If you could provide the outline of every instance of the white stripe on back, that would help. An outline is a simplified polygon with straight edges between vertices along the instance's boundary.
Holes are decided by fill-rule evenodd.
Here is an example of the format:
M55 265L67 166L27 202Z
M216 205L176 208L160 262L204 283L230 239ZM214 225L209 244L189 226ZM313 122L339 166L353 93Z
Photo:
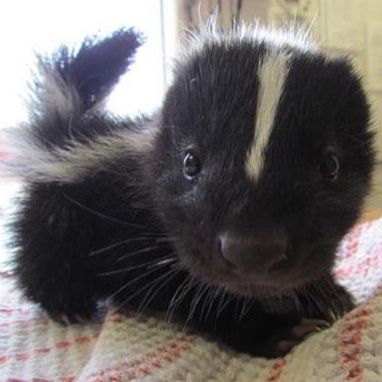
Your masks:
M245 165L247 174L252 181L257 181L261 174L264 164L264 157L274 125L277 108L283 92L285 82L289 68L289 56L286 52L280 51L272 51L267 53L260 63L258 71L259 86L257 104L256 119L254 125L255 130L253 142L247 156L246 164Z
M72 139L67 141L64 146L48 148L43 146L38 137L34 134L31 126L22 126L5 130L3 137L7 154L4 159L0 158L0 174L13 177L17 177L30 182L53 182L68 183L81 182L86 176L90 176L109 166L127 158L143 159L151 150L157 132L156 123L150 123L140 126L140 130L119 130L107 135L92 138L85 142Z

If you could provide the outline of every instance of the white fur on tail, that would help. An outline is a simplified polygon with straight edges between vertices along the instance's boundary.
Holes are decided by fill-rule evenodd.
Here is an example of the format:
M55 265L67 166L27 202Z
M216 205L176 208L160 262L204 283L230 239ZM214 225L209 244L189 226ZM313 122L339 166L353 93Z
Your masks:
M5 131L4 140L6 155L4 159L0 158L0 172L6 175L20 178L32 182L53 182L68 183L81 181L83 177L90 176L104 169L117 160L129 157L140 157L151 149L156 127L149 123L138 131L120 131L104 136L97 137L84 143L72 139L63 147L49 149L40 143L29 126L22 126Z
M63 121L67 121L69 132L72 117L77 118L81 108L81 100L75 88L63 80L57 72L40 62L39 73L37 79L37 93L31 96L30 112L30 124L25 124L2 131L2 144L4 145L5 155L0 157L0 173L7 176L19 178L31 182L54 182L67 183L81 181L81 178L91 175L104 168L120 158L139 156L150 150L156 130L153 122L132 130L128 129L109 133L105 121L105 135L95 137L84 142L69 138L64 145L59 147L49 146L41 141L41 133L37 134L35 130L41 119L54 122L58 115ZM93 113L98 105L92 108Z

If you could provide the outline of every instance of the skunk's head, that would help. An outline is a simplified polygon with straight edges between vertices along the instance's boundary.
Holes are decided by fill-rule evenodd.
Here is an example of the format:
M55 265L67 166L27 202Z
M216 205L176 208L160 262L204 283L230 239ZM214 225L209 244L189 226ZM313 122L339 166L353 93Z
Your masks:
M196 37L187 54L177 65L174 81L167 94L160 120L160 131L155 144L152 173L155 178L155 196L159 214L174 242L180 262L197 278L209 283L225 287L241 295L255 296L281 294L330 272L333 265L335 250L340 240L356 220L368 189L373 162L372 135L369 128L369 105L359 79L346 58L332 59L321 53L303 34L287 32L269 32L258 29L236 30L226 34L210 27Z

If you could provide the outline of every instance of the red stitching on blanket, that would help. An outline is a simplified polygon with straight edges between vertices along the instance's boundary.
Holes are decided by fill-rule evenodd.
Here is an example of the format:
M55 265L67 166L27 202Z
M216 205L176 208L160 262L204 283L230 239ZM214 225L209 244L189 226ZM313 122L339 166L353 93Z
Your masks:
M341 267L335 271L335 275L337 279L342 279L347 278L353 275L357 275L362 274L366 272L370 272L377 267L382 263L382 245L381 248L376 251L378 253L375 255L370 257L366 257L365 259L358 263L347 267Z
M30 359L33 355L33 353L37 353L42 355L47 354L55 350L66 350L72 346L85 344L91 342L99 336L95 334L91 336L82 336L78 337L71 341L60 341L51 347L47 347L32 349L29 353L23 352L25 353L17 353L4 355L0 355L0 365L4 364L13 359L19 362L24 362Z
M183 352L191 348L197 336L186 335L178 339L165 344L159 345L156 349L152 350L147 353L143 354L135 359L130 361L126 361L118 363L110 367L105 368L89 376L88 382L100 382L104 381L107 376L107 380L116 382L128 380L136 378L140 375L151 375L157 369L162 367L164 363L170 362L170 363L181 356Z
M9 378L8 380L7 378L7 382L54 382L51 380L44 379L38 378L34 378L31 380L25 380L13 378Z
M363 230L365 226L366 228L367 223L363 224L365 225L361 225L357 226L348 234L345 248L346 251L342 259L343 260L352 257L356 252L358 248L359 240Z
M0 314L11 315L14 313L23 314L29 314L35 310L28 308L11 308L5 307L7 308L0 308Z
M370 304L356 310L352 313L348 314L343 320L342 327L339 333L340 339L340 362L344 372L343 381L362 382L362 377L363 371L360 363L361 357L361 346L363 333L369 324L369 318L372 312L370 308Z
M0 328L13 327L23 328L28 327L28 328L32 325L36 325L41 324L48 325L51 320L47 319L32 319L28 320L17 320L9 322L6 322L0 323Z
M287 363L287 361L286 356L282 358L278 359L271 365L271 369L270 370L269 375L265 381L268 382L275 382L279 380L285 367Z

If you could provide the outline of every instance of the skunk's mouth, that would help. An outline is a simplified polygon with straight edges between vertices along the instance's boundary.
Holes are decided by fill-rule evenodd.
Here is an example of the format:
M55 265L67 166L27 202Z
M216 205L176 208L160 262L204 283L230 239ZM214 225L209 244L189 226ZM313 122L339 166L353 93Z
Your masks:
M217 261L212 258L205 260L200 257L191 256L186 259L182 259L181 263L194 278L199 280L203 283L230 291L240 297L249 297L260 298L287 295L300 288L310 283L320 275L317 269L314 271L308 271L313 268L303 263L296 264L295 261L287 261L281 266L268 273L258 274L251 272L240 271L237 269L232 269L223 262Z
M305 283L302 281L299 282L293 281L285 283L277 282L269 282L264 280L256 282L251 281L245 282L241 281L233 282L225 282L217 285L228 289L240 296L249 297L267 297L280 296L289 293L297 288L301 287Z
M203 282L225 289L229 290L239 296L244 297L267 297L278 296L289 293L295 289L300 287L305 284L305 280L297 280L293 279L289 280L282 280L278 281L265 278L254 280L250 278L245 279L245 277L239 278L225 278L217 276L213 277L209 277L203 274L202 278Z
M266 297L279 296L284 294L288 294L295 289L310 281L299 277L295 277L289 272L278 272L273 275L267 275L259 276L247 274L239 274L230 270L220 268L211 266L206 267L202 266L198 266L197 261L192 264L187 264L185 267L192 276L206 284L230 291L236 295L242 297Z

